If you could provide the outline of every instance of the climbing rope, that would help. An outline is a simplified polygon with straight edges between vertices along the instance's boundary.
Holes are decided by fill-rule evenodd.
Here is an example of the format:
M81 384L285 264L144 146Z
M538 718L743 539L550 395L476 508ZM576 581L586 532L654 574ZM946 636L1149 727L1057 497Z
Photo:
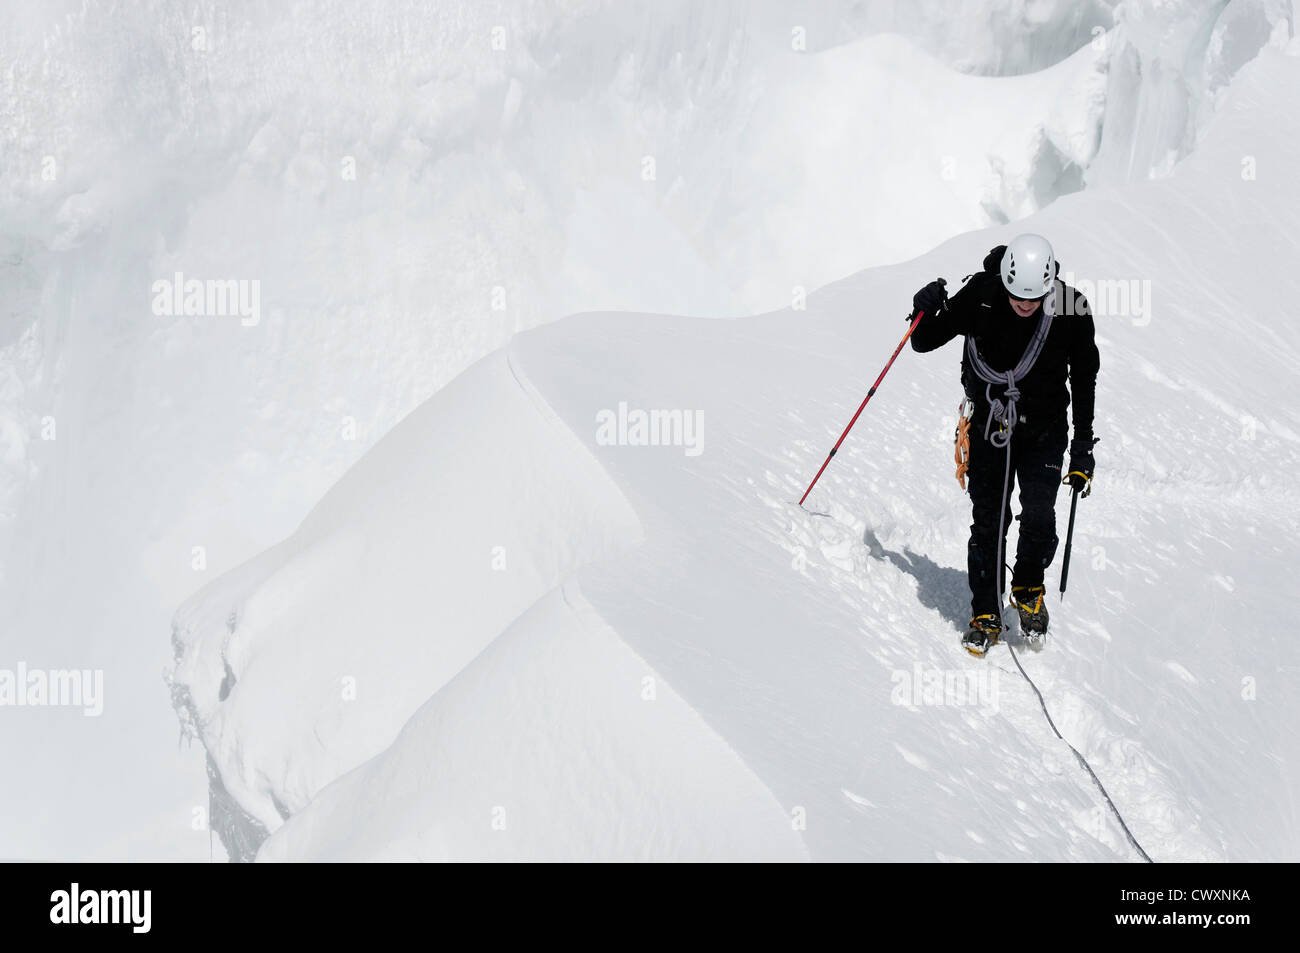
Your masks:
M1056 727L1040 691L1023 667L1013 646L1008 640L1007 646L1018 669L1035 693L1047 722L1058 739L1066 744L1100 791L1130 843L1147 863L1154 862L1141 846L1129 829L1122 815L1087 760L1061 733ZM1005 523L1010 484L1010 445L1009 438L1006 444L1006 463L1001 501L1001 511L999 529L998 560L996 564L999 568L998 605L1001 606L1002 594L1001 580L1002 570L1007 569L1003 554Z
M1021 664L1013 646L1008 642L1008 648L1018 669L1035 693L1048 723L1057 737L1067 745L1079 763L1088 774L1101 793L1128 840L1144 861L1150 863L1154 862L1142 847L1128 827L1121 813L1084 756L1066 739L1062 735L1055 725L1041 693Z
M1032 369L1040 355L1049 334L1056 309L1058 281L1044 300L1038 324L1019 362L1010 371L994 371L980 354L973 335L966 337L966 353L970 368L986 385L985 396L990 408L984 431L985 438L995 447L1009 446L1012 432L1018 420L1017 401L1020 396L1018 384ZM1004 386L1002 399L993 397L992 390L994 385ZM995 419L1001 425L999 431L990 432Z
M996 567L997 604L1000 616L1003 593L1003 571L1006 567L1004 554L1007 512L1009 508L1012 433L1018 420L1017 401L1020 395L1017 385L1035 364L1045 343L1055 311L1056 289L1056 284L1044 302L1038 326L1021 359L1011 371L1001 372L993 370L979 354L972 336L966 336L967 353L972 371L987 384L985 395L991 407L983 435L992 445L1005 450L1004 482L1000 499ZM1057 729L1039 689L1022 666L1013 646L1007 641L1008 648L1018 669L1035 693L1049 725L1058 739L1064 742L1099 789L1130 843L1147 863L1154 862L1141 846L1129 829L1122 815L1086 759ZM993 385L1004 386L1002 399L993 398ZM964 474L959 457L959 483ZM992 425L996 419L1000 429L991 432Z

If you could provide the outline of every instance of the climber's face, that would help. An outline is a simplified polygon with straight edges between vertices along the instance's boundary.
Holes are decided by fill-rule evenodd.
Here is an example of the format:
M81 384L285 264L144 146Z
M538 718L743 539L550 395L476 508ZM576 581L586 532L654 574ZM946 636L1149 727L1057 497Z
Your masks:
M1009 300L1012 308L1021 317L1030 317L1037 311L1041 303L1041 300L1024 300L1009 296Z

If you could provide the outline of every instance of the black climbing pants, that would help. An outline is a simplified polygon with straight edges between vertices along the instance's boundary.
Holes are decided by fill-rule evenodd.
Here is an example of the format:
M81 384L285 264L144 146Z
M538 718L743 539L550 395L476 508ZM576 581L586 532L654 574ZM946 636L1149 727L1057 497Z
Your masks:
M1045 569L1052 563L1059 541L1055 529L1055 501L1062 477L1061 469L1067 444L1067 428L1065 421L1035 432L1023 425L1014 431L1010 445L1011 476L1006 497L1002 499L1008 449L994 446L972 425L967 476L973 519L968 549L968 572L972 598L972 614L1000 613L999 596L1005 581L1004 566L998 564L999 508L1005 512L1004 537L1012 522L1010 500L1012 489L1019 484L1020 526L1012 575L1012 586L1043 585ZM1005 544L1003 562L1007 561Z

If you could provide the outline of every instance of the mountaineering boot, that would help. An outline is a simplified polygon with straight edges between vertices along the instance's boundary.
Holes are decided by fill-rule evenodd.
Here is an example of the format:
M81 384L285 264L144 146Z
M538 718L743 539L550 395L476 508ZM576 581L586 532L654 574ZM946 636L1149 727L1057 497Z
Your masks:
M1011 602L1019 614L1021 634L1029 643L1041 645L1048 628L1049 617L1045 601L1045 587L1041 585L1033 586L1013 586L1011 592Z
M978 615L972 618L968 630L962 640L962 645L972 656L983 657L989 648L998 643L1002 627L1001 622L998 616L990 613Z

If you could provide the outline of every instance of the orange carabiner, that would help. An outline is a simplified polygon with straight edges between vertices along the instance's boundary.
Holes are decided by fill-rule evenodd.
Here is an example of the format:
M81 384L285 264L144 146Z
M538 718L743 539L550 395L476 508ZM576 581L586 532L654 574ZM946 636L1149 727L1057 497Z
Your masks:
M956 464L956 478L962 490L966 490L965 477L969 467L970 440L969 435L971 406L969 401L964 401L961 407L962 414L958 420L955 435L955 441L954 460Z

